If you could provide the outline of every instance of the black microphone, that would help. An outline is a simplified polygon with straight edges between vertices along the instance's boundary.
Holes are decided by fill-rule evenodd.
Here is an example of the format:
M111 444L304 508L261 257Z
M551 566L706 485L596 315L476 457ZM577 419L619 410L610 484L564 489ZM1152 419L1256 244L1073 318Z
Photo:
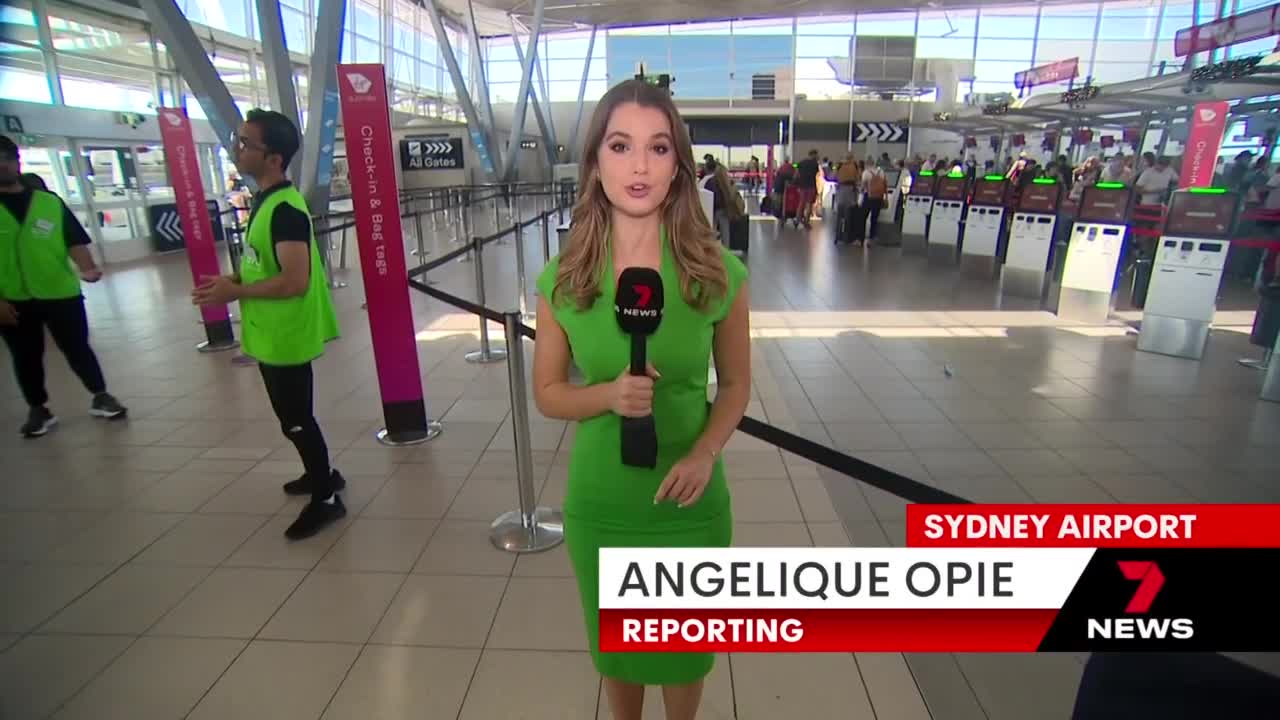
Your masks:
M632 267L624 269L618 280L615 296L615 309L617 321L622 331L631 337L631 353L630 374L638 376L646 375L646 363L647 337L655 333L660 323L664 305L663 281L658 271L647 268ZM621 461L627 466L653 468L657 465L657 436L654 418L651 414L644 417L623 417L621 429Z

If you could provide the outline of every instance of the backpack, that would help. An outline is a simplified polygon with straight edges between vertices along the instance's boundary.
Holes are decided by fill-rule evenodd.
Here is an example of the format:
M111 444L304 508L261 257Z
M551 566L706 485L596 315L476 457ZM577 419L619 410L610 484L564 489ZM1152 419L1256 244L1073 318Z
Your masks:
M869 197L877 199L883 199L887 193L887 183L885 175L881 172L873 172L867 187L867 193Z

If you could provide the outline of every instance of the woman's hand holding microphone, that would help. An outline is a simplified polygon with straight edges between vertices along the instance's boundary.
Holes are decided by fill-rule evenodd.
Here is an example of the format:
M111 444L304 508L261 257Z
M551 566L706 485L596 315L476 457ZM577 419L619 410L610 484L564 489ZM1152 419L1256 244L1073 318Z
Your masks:
M716 454L708 452L699 452L696 448L693 452L671 467L655 495L654 504L666 500L676 502L679 507L686 507L695 503L700 499L711 478ZM662 375L649 363L645 375L631 375L628 369L611 383L610 408L615 414L625 417L643 417L652 414L654 384Z
M611 383L609 408L612 412L623 417L644 417L652 414L653 390L654 382L662 376L650 363L646 368L646 375L631 375L629 368Z

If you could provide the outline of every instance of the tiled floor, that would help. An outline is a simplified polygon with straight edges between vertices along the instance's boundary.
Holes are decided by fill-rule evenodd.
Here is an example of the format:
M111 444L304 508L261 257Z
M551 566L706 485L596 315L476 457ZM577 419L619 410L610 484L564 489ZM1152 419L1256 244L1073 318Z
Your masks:
M357 271L344 274L353 287L335 292L345 334L318 364L318 414L348 486L349 519L312 540L288 545L280 535L300 505L278 489L302 469L277 429L255 370L193 352L200 333L180 256L117 269L88 293L95 343L115 391L132 409L130 421L106 425L84 416L86 399L56 353L50 357L50 387L63 425L38 442L0 433L0 718L27 718L301 718L601 718L608 716L588 657L572 575L563 549L517 558L491 549L487 523L517 503L505 365L473 366L461 359L476 343L476 321L419 295L414 298L429 414L443 418L446 432L427 445L389 450L373 441L381 413ZM1107 327L1069 326L1027 304L1000 305L994 283L964 279L889 249L833 248L818 228L811 238L758 223L751 255L754 381L751 415L971 499L995 501L1280 501L1274 440L1280 430L1280 406L1257 401L1260 377L1234 363L1247 347L1248 295L1230 287L1207 357L1198 363L1137 353L1123 313ZM707 684L705 718L875 718L882 720L1068 718L1081 667L1079 656L870 655L722 656ZM739 545L886 545L903 540L903 501L739 434L727 452ZM543 504L562 500L572 428L539 418L532 427L536 481ZM490 306L515 305L513 244L494 245L485 258ZM470 297L472 265L458 262L434 274L442 288ZM0 417L16 428L23 410L12 382L5 380ZM540 237L530 232L525 248L531 268L541 265ZM661 717L660 698L651 693L646 718Z

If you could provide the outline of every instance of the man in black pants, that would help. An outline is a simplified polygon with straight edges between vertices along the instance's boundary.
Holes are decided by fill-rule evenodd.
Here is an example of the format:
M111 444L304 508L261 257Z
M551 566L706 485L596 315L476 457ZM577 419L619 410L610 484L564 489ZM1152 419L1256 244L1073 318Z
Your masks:
M105 378L90 344L88 323L79 281L96 282L103 277L88 249L90 238L72 212L56 195L24 185L18 147L10 138L0 135L0 332L11 354L19 386L30 409L20 433L29 438L43 436L58 420L49 410L43 361L46 329L92 397L90 415L114 420L125 416L128 410L106 391Z
M313 361L323 354L325 343L338 337L338 328L305 198L286 178L285 171L300 145L297 128L283 115L274 111L251 110L231 143L239 171L257 182L259 191L253 200L239 275L206 278L192 293L195 304L223 304L240 301L243 352L258 361L266 390L285 436L296 447L305 469L305 475L284 485L286 494L311 496L311 501L284 534L294 540L309 537L347 514L338 492L346 485L340 474L330 466L327 445L313 413Z

